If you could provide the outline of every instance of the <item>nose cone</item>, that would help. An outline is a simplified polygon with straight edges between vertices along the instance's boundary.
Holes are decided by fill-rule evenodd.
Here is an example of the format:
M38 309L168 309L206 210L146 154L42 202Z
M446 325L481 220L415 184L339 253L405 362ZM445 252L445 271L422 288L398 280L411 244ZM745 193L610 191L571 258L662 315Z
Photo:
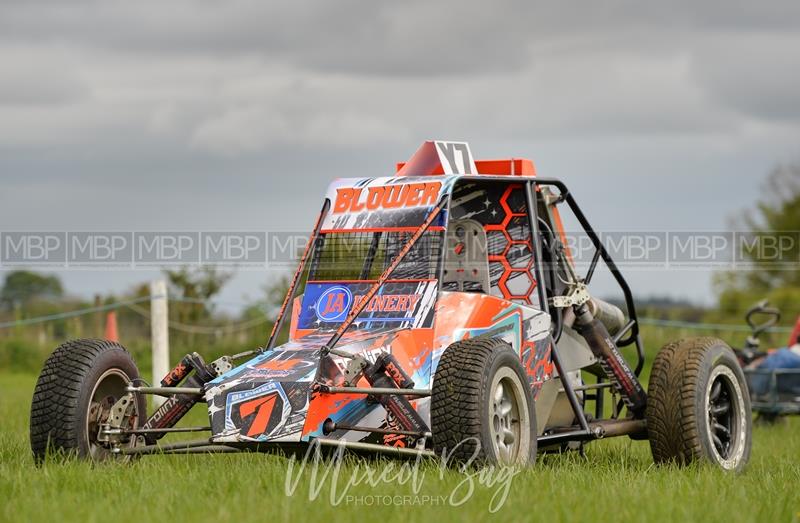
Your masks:
M330 385L340 385L344 380L344 371L348 360L338 356L319 357L319 348L330 339L330 332L321 332L305 336L259 355L213 380L207 384L205 396L208 406L213 441L220 443L265 442L287 443L305 441L310 434L317 434L328 417L357 421L376 407L376 403L367 401L364 395L345 395L339 396L312 394L312 385L317 381ZM419 337L410 329L392 329L378 332L356 331L347 333L336 347L338 351L362 355L370 361L380 353L390 350L416 382L425 386L428 382L429 359L432 331Z
M299 441L308 408L310 388L316 374L319 363L318 349L283 350L279 348L259 355L210 382L207 386L205 396L208 406L213 442L286 442Z

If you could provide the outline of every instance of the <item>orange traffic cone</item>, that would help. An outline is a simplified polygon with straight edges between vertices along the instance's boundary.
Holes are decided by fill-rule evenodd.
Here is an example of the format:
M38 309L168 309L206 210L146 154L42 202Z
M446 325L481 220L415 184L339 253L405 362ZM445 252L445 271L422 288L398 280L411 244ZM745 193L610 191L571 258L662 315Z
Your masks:
M119 338L116 313L115 311L109 311L106 316L105 333L105 339L111 341L118 342Z

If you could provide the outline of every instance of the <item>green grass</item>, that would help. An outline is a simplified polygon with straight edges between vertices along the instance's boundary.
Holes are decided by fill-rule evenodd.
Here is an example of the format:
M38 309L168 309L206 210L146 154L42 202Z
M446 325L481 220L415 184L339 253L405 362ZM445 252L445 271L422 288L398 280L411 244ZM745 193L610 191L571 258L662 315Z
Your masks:
M363 520L444 522L469 520L536 521L752 521L785 522L800 520L800 419L796 418L776 427L756 427L751 464L744 474L735 477L709 467L657 467L652 464L647 443L620 438L589 444L585 459L575 453L542 457L533 468L521 472L511 480L507 501L495 515L487 510L498 487L489 488L475 483L473 495L459 507L404 504L383 505L382 496L415 495L412 484L393 481L372 486L363 483L348 490L351 496L374 496L372 506L330 502L331 481L324 485L317 499L309 500L312 473L306 469L293 496L284 494L289 459L264 454L151 456L130 464L114 463L95 465L74 460L35 467L28 446L28 408L35 379L32 375L4 373L0 375L0 521L85 521L136 522L181 521L196 523L207 521L359 521ZM463 491L465 476L450 470L441 477L437 466L429 463L421 468L422 481L418 496L449 496L460 483ZM339 477L340 485L366 466L378 470L403 464L396 461L347 459Z

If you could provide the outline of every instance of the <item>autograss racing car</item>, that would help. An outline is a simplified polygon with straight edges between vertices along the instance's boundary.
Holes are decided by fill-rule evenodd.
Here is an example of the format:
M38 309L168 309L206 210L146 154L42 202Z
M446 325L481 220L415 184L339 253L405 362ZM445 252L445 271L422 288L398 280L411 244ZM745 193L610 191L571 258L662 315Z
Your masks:
M266 346L206 363L196 352L186 356L154 387L143 382L129 353L118 344L98 339L65 342L48 359L37 382L31 410L31 446L38 460L54 449L93 459L160 453L296 451L312 444L402 455L444 455L456 462L531 464L540 450L568 448L601 438L624 435L649 440L655 462L712 462L726 470L740 471L748 461L751 445L750 402L744 377L733 352L724 342L711 338L680 339L663 347L655 359L647 393L638 379L645 358L631 289L563 182L536 176L533 162L523 159L475 161L466 143L429 141L389 177L337 180L332 182ZM567 207L595 249L585 274L578 276L559 211ZM597 267L606 267L625 297L621 309L590 295L589 288ZM207 404L209 427L181 427L176 424L194 404ZM158 444L165 434L205 430L211 433L200 440ZM148 417L144 411L147 394L166 396L165 402ZM637 358L634 366L625 361L623 350ZM282 331L288 331L288 342L277 344Z

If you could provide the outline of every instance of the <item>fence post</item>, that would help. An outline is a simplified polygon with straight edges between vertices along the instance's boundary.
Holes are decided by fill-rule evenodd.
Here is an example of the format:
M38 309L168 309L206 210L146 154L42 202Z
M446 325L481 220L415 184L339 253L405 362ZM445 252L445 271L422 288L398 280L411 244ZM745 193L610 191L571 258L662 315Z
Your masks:
M168 307L167 287L165 280L155 280L150 283L151 305L151 326L153 385L159 387L161 379L169 372ZM166 400L158 396L154 396L153 399L156 409Z
M101 338L104 334L102 312L99 310L93 313L93 328L94 332L92 334L93 337ZM102 300L100 294L94 294L94 307L98 309L102 306Z

